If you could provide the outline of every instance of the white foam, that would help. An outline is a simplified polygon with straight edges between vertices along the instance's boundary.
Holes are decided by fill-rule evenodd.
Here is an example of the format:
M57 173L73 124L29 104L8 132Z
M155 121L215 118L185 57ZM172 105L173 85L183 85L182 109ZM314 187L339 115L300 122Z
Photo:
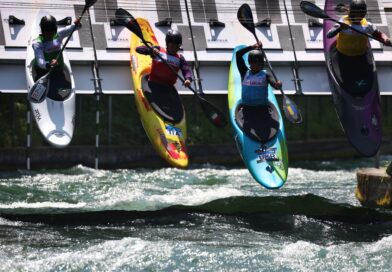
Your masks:
M8 220L4 218L0 217L0 225L3 226L23 226L23 222L18 221L14 221Z
M100 209L123 210L135 210L140 211L157 210L176 205L181 205L190 206L201 205L212 201L218 199L236 196L240 196L244 195L244 192L234 188L210 186L203 188L195 188L194 186L186 185L181 188L172 190L165 193L149 195L140 190L136 192L122 192L122 194L115 197L109 197L105 200L101 201L98 205Z
M0 204L0 209L4 211L10 210L21 209L28 209L26 210L35 209L80 209L86 206L86 203L82 203L82 202L78 203L56 202L36 202L32 203L22 202L13 202L15 203L7 204Z
M380 240L375 243L374 243L367 245L366 246L366 251L373 253L379 252L382 251L387 251L391 249L392 249L392 236L386 236L388 237L384 237Z
M107 271L132 270L131 268L138 270L145 269L148 267L156 267L157 263L161 262L171 255L171 247L161 241L158 248L156 243L142 240L138 238L124 238L119 240L106 241L81 248L79 246L78 250L70 249L75 251L70 252L62 248L50 248L47 250L39 250L29 251L28 255L23 258L24 254L18 254L19 258L15 259L11 262L4 257L1 270L6 271L24 270L29 271L79 271L83 270L94 271Z

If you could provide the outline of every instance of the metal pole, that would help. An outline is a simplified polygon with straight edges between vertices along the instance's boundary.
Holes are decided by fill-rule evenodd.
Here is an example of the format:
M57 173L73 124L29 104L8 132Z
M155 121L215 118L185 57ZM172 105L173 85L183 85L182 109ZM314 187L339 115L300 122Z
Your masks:
M386 170L387 174L390 176L392 176L392 161L388 166Z
M380 151L378 151L375 156L374 159L374 164L375 168L380 168Z
M203 90L200 77L199 70L199 64L196 51L193 33L190 17L188 5L187 0L184 0L185 4L188 22L188 24L190 31L192 44L194 56L195 62L194 60L195 65L196 79L195 81L196 85L196 89L198 92L203 94L204 93Z
M108 144L111 145L112 129L112 98L111 94L108 98Z
M29 102L27 102L28 106L27 115L27 130L26 155L26 169L29 170L31 169L30 164L30 158L31 140L32 127L31 124L31 112Z
M100 95L102 92L101 79L99 75L99 70L97 57L96 50L94 35L91 20L90 12L91 11L87 10L91 37L93 46L94 58L93 66L92 67L94 87L96 99L96 127L95 148L95 169L98 169L99 163L99 139L100 109L99 107L100 103Z
M285 11L287 22L289 29L290 38L293 50L294 60L293 71L296 94L302 94L302 90L301 81L298 77L299 73L298 72L298 62L297 58L296 53L293 36L292 34L290 21L289 19L288 12L285 0L283 0Z

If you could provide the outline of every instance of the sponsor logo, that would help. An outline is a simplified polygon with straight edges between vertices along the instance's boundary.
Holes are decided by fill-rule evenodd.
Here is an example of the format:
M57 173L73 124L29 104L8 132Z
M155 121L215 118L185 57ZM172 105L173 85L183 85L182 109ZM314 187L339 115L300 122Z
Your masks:
M131 55L131 65L132 69L136 74L136 71L138 67L137 59L135 55Z
M138 95L142 102L147 112L151 110L150 104L149 103L143 95L142 91L139 89L137 89Z
M228 39L221 39L214 38L210 39L207 39L208 42L217 42L224 43L228 43Z
M367 84L366 80L358 80L360 81L355 81L355 82L357 86L357 87L362 88L360 87L365 87Z
M162 143L165 147L166 149L168 145L168 144L167 140L162 130L161 129L157 129L157 133L159 134L160 138L160 139Z
M377 117L373 114L371 121L372 126L376 128L378 128L378 121Z
M266 172L267 171L272 174L273 170L274 172L273 166L272 168L269 164L266 168Z
M40 113L38 109L35 109L34 111L34 115L37 121L40 121L41 119L42 118Z
M183 142L179 141L169 142L168 141L165 136L165 135L162 130L158 129L157 128L157 133L159 134L161 142L165 147L170 156L171 157L175 159L186 159L187 157L186 152L186 148Z
M32 98L37 101L39 101L46 90L46 87L45 86L41 84L37 84L35 89L33 91L31 95L31 99Z
M274 166L278 167L279 169L283 171L284 169L283 163L282 160L277 160L279 161L274 162Z
M247 74L244 79L243 81L243 85L250 86L264 86L267 84L267 80L265 75L256 75Z
M169 135L182 137L183 134L182 133L181 129L170 125L166 125L166 131Z
M257 164L258 163L269 161L279 161L279 160L276 155L277 148L272 148L274 147L269 148L265 145L262 145L259 149L255 150L255 152L258 156Z
M168 55L167 53L163 52L161 52L160 55L167 63L176 68L180 67L180 59L176 56ZM158 57L157 57L154 59L158 62L162 62L162 60Z

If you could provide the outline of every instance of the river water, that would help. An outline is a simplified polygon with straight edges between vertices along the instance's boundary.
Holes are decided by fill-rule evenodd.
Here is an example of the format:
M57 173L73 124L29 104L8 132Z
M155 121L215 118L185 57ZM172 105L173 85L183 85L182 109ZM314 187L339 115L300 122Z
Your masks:
M291 164L288 181L284 187L275 191L266 190L254 181L245 168L229 168L213 165L198 165L186 170L169 168L153 169L96 170L80 166L65 170L1 172L0 177L0 271L231 271L390 271L392 266L392 213L382 209L370 209L361 207L354 195L356 184L356 168L372 166L372 161L363 159L350 161L302 162Z

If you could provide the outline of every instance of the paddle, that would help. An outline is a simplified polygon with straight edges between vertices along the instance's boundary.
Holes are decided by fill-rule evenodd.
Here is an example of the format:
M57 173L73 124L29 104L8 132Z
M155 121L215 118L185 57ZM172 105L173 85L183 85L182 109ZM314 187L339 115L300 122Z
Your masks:
M41 102L46 96L49 89L50 79L50 75L54 67L51 66L48 71L48 73L43 76L35 82L33 86L30 89L28 93L28 100L32 101L33 102ZM67 38L60 51L57 55L56 60L57 62L61 55L70 39L72 35L76 29L76 24ZM94 5L97 0L85 0L85 5L83 10L81 14L78 19L79 20L80 20L86 11L93 5Z
M330 20L335 22L341 25L341 26L345 26L354 31L370 38L378 41L386 46L391 46L384 43L384 41L374 36L357 29L351 26L331 17L323 10L316 5L310 2L306 1L301 1L300 6L302 11L306 14L310 16L326 20Z
M203 110L210 122L217 127L221 128L225 127L227 123L225 115L215 106L208 101L204 98L190 86L188 88L193 92L198 99ZM120 7L115 13L117 23L127 28L132 32L138 37L139 37L145 46L152 50L151 44L145 40L141 29L137 21L130 13ZM170 68L172 72L176 74L183 84L185 82L184 78L183 78L169 65L165 59L164 59L158 54L157 56Z
M283 96L283 110L287 119L292 123L302 123L302 117L300 112L295 103L289 98L285 94L282 88L278 88ZM245 3L239 9L237 13L237 17L240 23L248 30L253 34L258 44L259 40L257 36L255 31L255 27L253 19L253 15L251 9L249 5ZM269 61L268 60L264 50L261 50L273 76L276 81L278 80L276 74L275 74Z

